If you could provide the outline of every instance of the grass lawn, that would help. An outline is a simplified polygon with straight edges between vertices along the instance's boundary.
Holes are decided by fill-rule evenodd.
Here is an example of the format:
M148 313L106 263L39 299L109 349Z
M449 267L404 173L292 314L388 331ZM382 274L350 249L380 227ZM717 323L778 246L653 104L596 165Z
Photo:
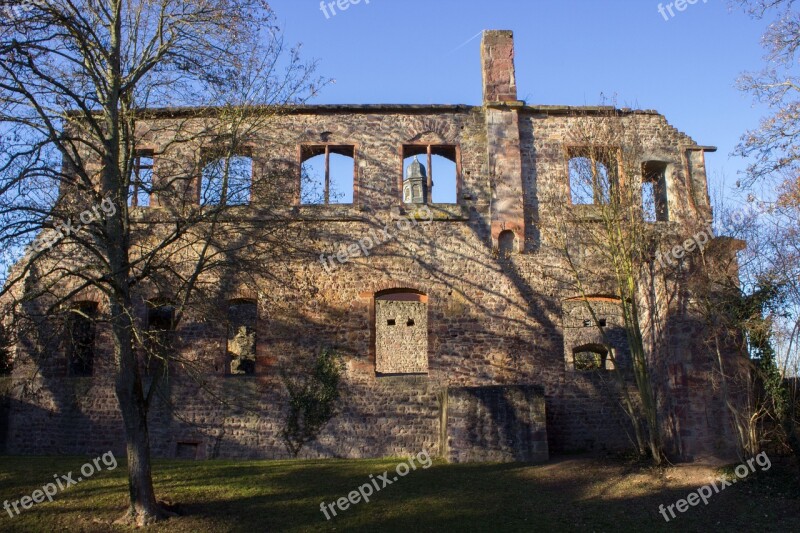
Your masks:
M721 530L769 532L800 531L800 491L795 477L774 463L770 471L756 473L735 484L666 523L658 511L659 504L670 505L723 474L710 468L688 465L656 470L619 460L578 457L557 458L545 465L505 464L448 465L436 462L429 469L418 468L373 495L369 503L358 503L327 521L320 510L320 502L333 502L388 470L390 481L400 460L215 461L199 462L157 461L154 466L154 479L159 499L175 504L181 515L147 530L170 532L352 531L568 531L705 532ZM5 510L0 518L0 531L123 531L111 523L123 513L126 495L126 475L123 463L113 471L104 470L56 495L52 503L45 501L11 519ZM0 457L0 501L19 499L71 470L76 481L85 458Z

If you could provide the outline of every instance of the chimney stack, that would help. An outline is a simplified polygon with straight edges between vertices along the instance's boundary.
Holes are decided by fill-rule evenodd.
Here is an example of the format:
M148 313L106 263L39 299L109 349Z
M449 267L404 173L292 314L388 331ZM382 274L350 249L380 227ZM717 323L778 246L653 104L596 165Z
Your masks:
M513 32L506 30L484 31L481 50L483 79L483 104L485 111L490 179L493 185L493 195L491 207L491 236L493 247L498 250L500 239L509 232L514 234L513 249L518 252L525 251L525 228L522 173L522 156L519 121L519 110L525 103L518 101L515 76Z
M483 82L483 96L484 104L517 101L517 92L515 76L513 32L508 30L488 30L483 33L481 50Z

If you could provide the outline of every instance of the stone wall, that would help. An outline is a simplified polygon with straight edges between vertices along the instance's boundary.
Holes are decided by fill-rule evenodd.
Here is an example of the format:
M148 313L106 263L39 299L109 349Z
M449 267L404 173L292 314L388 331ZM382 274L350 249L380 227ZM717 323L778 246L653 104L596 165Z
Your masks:
M376 304L376 372L380 374L425 374L428 370L428 342L427 303L417 302L378 300Z
M545 401L542 389L532 386L474 387L449 389L443 415L444 431L447 440L444 455L451 462L505 462L510 461L541 462L549 460L545 410Z
M589 342L597 328L583 328L584 315L573 315L577 289L564 281L565 265L540 230L553 221L554 200L568 201L565 157L575 125L610 110L545 106L529 106L516 100L510 31L486 40L492 52L483 58L492 100L481 106L309 106L275 114L253 135L254 182L251 206L243 206L236 216L273 237L279 246L263 255L272 262L260 272L226 271L201 283L203 292L190 304L174 334L181 363L171 368L164 394L150 412L153 450L157 456L234 457L287 457L280 439L280 421L287 402L279 376L285 371L303 371L299 363L329 346L343 356L347 367L339 412L303 457L372 457L441 449L440 401L443 390L453 391L453 457L508 458L585 450L622 450L631 448L628 424L619 407L619 391L606 373L571 371L565 361L577 342ZM93 378L68 377L63 346L56 330L18 345L7 442L9 453L97 453L125 446L112 386L113 359L107 309L99 294L80 294L81 299L101 301ZM675 396L678 403L663 401L663 416L674 428L681 457L724 451L724 406L714 392L708 354L698 341L704 330L677 304L660 311L653 366L661 400ZM705 175L696 152L703 149L653 111L619 111L619 117L641 129L647 157L667 162L671 220L665 231L680 233L684 226L707 215L707 198L686 188L704 186ZM418 208L402 204L402 146L423 143L458 147L458 204L430 204L431 219L410 226L401 222ZM355 153L354 202L346 205L295 205L298 182L294 179L271 179L271 169L291 169L287 176L297 176L303 145L352 146ZM174 110L154 115L142 124L143 144L155 150L155 173L197 164L203 148L164 137L178 123L187 128L212 119ZM256 341L253 374L227 375L233 355L226 320L231 300L257 302L256 330L244 332ZM133 225L155 239L169 211L155 207L133 212ZM137 285L138 321L146 320L147 301L169 298L170 285L151 282ZM383 329L390 318L402 329L413 315L416 332L396 343ZM371 249L346 261L325 261L368 237L374 241ZM422 296L416 305L379 299L385 292L406 291ZM523 433L521 449L509 445L508 434L521 431L522 421L535 431ZM514 245L499 254L498 243L504 232L514 233ZM619 328L619 318L609 309L609 327ZM610 342L624 356L623 341L617 336ZM595 295L606 289L598 272ZM41 331L55 328L43 319ZM484 452L474 441L487 442Z

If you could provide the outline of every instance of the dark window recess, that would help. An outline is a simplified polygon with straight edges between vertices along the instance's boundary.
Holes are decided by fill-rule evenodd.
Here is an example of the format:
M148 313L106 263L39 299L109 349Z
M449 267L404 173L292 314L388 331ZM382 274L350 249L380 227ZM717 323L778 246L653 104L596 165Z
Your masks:
M516 236L512 231L508 230L503 230L498 237L498 249L500 257L503 258L510 256L514 251Z
M396 325L396 321L394 319L391 319L387 320L387 325L390 326L394 326Z
M607 325L607 319L603 318L602 318L598 320L598 322L600 327L606 327Z
M96 326L97 304L92 302L87 302L74 307L70 312L68 317L67 354L69 365L69 373L73 376L91 376L93 372L94 346L96 335Z
M414 326L415 324L414 320L413 319L409 319L407 322L407 326L410 327Z
M669 221L669 217L667 175L667 164L656 161L650 161L643 164L642 189L642 206L644 220L650 222L662 222Z
M167 367L166 363L173 348L173 337L175 310L172 305L161 305L148 308L147 327L147 351L145 355L145 375L153 376L164 371Z
M180 459L191 460L197 460L198 444L196 443L178 442L176 449L176 458Z
M590 345L577 348L573 350L573 362L575 371L584 371L603 370L607 368L608 349L602 346L596 345Z

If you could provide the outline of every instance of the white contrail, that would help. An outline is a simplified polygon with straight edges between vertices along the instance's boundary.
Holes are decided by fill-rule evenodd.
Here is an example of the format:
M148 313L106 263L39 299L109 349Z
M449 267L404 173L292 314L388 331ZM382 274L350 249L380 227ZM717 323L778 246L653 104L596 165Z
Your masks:
M476 38L482 35L483 31L483 29L476 34L472 37L459 46L455 48L446 54L445 53L445 57L448 56L453 53L462 48L471 42Z

